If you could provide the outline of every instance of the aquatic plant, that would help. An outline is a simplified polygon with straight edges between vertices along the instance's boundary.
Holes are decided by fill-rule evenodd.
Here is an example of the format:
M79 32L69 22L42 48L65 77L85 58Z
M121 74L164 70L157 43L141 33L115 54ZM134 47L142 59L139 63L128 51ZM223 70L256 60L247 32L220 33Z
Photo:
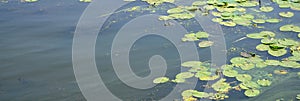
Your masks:
M262 86L270 86L272 82L266 79L261 79L257 81L258 84Z
M213 45L215 43L211 41L202 41L197 45L200 47L208 47Z
M154 78L153 83L159 84L160 83L165 83L169 81L169 78L165 77L159 77L155 79Z
M245 91L244 94L249 97L254 97L260 94L260 91L256 89L249 89Z

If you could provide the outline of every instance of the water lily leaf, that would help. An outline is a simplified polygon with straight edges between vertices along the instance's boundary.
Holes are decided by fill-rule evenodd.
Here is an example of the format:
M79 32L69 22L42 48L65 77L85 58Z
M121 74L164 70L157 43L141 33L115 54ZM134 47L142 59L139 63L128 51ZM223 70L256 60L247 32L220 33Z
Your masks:
M200 61L187 61L181 64L181 66L185 67L189 67L196 68L201 66L202 62Z
M298 38L300 38L300 32L298 35Z
M258 33L253 33L245 35L249 38L256 39L262 39L268 37L266 35Z
M194 74L190 72L182 72L178 74L177 73L176 78L181 79L182 78L183 79L190 78L194 76Z
M206 71L198 71L195 75L195 77L199 78L203 76L209 76L213 73Z
M225 21L227 22L220 22L221 25L232 27L236 26L236 23L229 21Z
M270 6L264 6L260 8L261 11L266 12L270 12L274 10L274 8Z
M195 97L200 98L206 98L210 96L209 94L205 92L201 92L197 91L198 92L194 92L191 94Z
M289 72L286 70L274 70L274 74L283 75L287 74Z
M172 8L168 10L167 11L168 14L180 13L184 12L184 9L181 7L175 7L177 8Z
M221 76L217 75L211 75L213 76L207 75L201 75L199 78L199 79L204 81L215 80L219 78Z
M283 17L287 17L287 18L295 16L294 15L294 13L292 12L280 12L279 15Z
M238 74L236 77L237 80L242 82L251 81L252 77L251 75L247 74Z
M266 51L270 49L269 46L270 45L260 44L256 46L256 49L260 51Z
M281 20L280 19L272 18L271 19L267 19L266 22L271 23L279 23Z
M170 14L169 16L173 18L174 19L180 19L184 20L193 18L196 16L194 14L188 13L177 13L175 14Z
M164 21L174 19L172 17L168 16L161 16L157 19Z
M276 66L281 65L281 62L277 60L265 60L265 62L267 65Z
M191 4L194 6L201 6L206 4L206 1L196 1Z
M244 14L240 16L242 17L241 18L245 19L252 20L255 18L252 14Z
M223 75L227 76L228 77L234 77L238 75L238 71L234 70L226 69L224 70L223 71Z
M268 52L270 55L277 57L285 55L287 52L287 50L283 49L275 50L269 49Z
M251 81L244 81L246 82L242 82L242 85L246 86L248 88L252 88L252 89L261 87L255 82Z
M253 23L257 23L261 24L267 22L263 19L255 19L251 21L255 22Z
M279 30L282 31L292 31L294 26L294 25L289 24L287 25L281 26Z
M240 6L245 7L254 7L258 5L258 2L252 1L245 1L247 2L242 2L241 1Z
M291 68L300 68L300 64L298 62L292 61L282 61L281 64L281 66Z
M209 34L208 33L199 31L199 32L196 33L196 37L199 38L208 38L209 36Z
M247 63L248 59L241 57L235 57L233 58L229 61L233 64L242 64Z
M213 45L215 43L211 41L202 41L197 45L200 47L208 47Z
M171 80L172 82L179 83L184 83L186 80L183 78L176 78L175 80Z
M209 10L214 10L216 8L214 6L210 5L207 5L203 6L204 9Z
M271 44L269 45L270 49L275 50L273 51L277 51L277 50L286 48L287 47L283 45L278 43L274 43L276 44Z
M266 79L261 79L257 81L258 84L262 86L270 86L272 82Z
M30 2L30 3L39 1L37 0L25 0L25 2ZM80 0L80 2L87 2L85 1L89 2L87 1L91 2L91 0Z
M217 17L221 17L221 13L213 11L211 13L212 15Z
M260 91L256 89L249 89L245 91L244 94L249 97L254 97L260 94Z
M165 83L169 81L169 78L165 77L159 77L155 79L154 78L153 83L159 84L160 83Z
M285 38L277 41L282 45L289 46L299 45L298 44L298 42L291 39L287 39Z
M298 26L294 26L292 31L296 32L300 32L300 27Z
M277 42L277 40L273 39L265 38L261 40L261 43L266 44L273 44Z
M193 93L197 93L199 91L195 90L186 90L184 91L180 94L184 97L189 97L193 96Z
M257 68L262 68L267 67L267 64L264 62L260 62L256 63L256 65Z
M229 83L225 82L227 80L223 78L224 79L221 79L212 85L212 87L215 91L222 92L228 92L231 87Z
M274 32L268 31L261 31L260 34L262 34L266 36L273 37L275 37L276 34Z
M190 34L185 34L183 38L182 39L183 42L190 41L195 41L199 40L196 36L196 34L194 33L188 33Z
M246 64L239 65L241 66L239 67L243 70L249 70L254 68L256 66L254 64L248 63Z
M218 22L219 23L223 21L223 19L219 18L213 18L212 21L214 22Z

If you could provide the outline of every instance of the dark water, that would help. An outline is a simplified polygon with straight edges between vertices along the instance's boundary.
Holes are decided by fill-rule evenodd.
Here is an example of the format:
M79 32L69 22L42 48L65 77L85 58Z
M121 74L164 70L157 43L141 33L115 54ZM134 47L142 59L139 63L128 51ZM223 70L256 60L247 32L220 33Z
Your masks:
M72 66L72 47L73 35L78 21L85 8L87 7L88 3L81 3L75 0L43 0L37 3L21 3L18 1L9 1L9 3L0 3L0 76L0 101L33 100L37 100L80 101L84 99L76 83ZM171 90L174 84L166 84L147 90L133 90L120 82L114 73L110 63L106 60L110 58L109 52L110 48L102 48L109 46L116 31L123 23L135 17L121 19L121 14L111 17L111 20L119 20L119 23L110 25L108 29L103 30L100 34L105 36L97 39L96 54L97 65L105 68L98 68L102 76L107 77L107 85L115 95L124 100L154 100L165 96L165 94ZM173 77L179 72L180 60L174 45L164 38L157 36L147 36L137 41L132 50L132 56L130 59L133 71L138 75L142 77L149 75L150 72L147 64L151 56L159 54L166 58L168 65L168 76ZM246 47L245 50L257 52L254 48L257 43L253 40L249 39L243 40L237 43L231 43L248 33L257 32L262 30L255 30L243 27L231 28L224 27L223 29L226 34L227 47ZM267 90L265 96L260 96L252 101L260 101L271 96L273 92L278 92L286 86L290 86L290 90L296 90L293 88L298 88L300 81L294 78L286 80L287 84L278 85L279 90ZM295 17L275 25L265 25L273 27L267 27L263 30L271 30L279 33L278 27L285 24L294 22L296 25L299 21L300 13L295 11ZM207 49L199 49L200 59L204 61L210 59L210 51L208 47ZM247 98L241 93L235 92L231 92L235 97L231 98L234 100ZM280 9L276 8L273 14L277 14L281 11L288 11L288 9ZM199 27L188 27L189 31L198 31ZM285 36L296 39L296 34L285 34ZM231 53L229 57L237 56L239 54ZM260 55L268 57L266 53L261 52ZM233 31L237 29L244 30L240 32ZM269 15L278 18L280 15ZM163 12L156 12L159 14L163 14ZM142 2L136 5L143 5ZM141 15L145 13L139 13L137 15ZM267 101L273 101L272 98ZM109 25L109 21L105 24Z

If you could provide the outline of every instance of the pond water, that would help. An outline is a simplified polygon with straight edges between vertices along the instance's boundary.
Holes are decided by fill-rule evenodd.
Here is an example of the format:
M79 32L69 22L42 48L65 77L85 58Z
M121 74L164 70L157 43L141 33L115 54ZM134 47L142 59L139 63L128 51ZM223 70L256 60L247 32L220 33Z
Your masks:
M72 62L72 47L73 37L77 24L85 9L89 3L84 3L74 0L44 0L34 3L22 3L18 0L12 0L7 3L0 3L0 64L0 101L33 100L46 101L50 100L67 101L80 101L85 100L77 84L74 74ZM176 6L169 4L163 4L161 9L154 12L151 10L138 10L130 12L121 11L134 6L141 6L141 8L149 8L148 4L144 2L134 2L118 9L115 14L110 15L98 34L102 36L97 38L95 49L95 58L98 70L107 88L116 96L120 99L128 101L137 100L158 100L164 97L177 85L171 82L164 84L159 84L152 88L148 89L139 89L131 87L123 83L115 73L111 61L111 54L114 55L126 54L126 51L111 51L113 39L122 27L131 20L140 16L148 14L158 14L167 15L166 10ZM274 11L265 15L275 18L283 19L281 23L274 24L266 23L261 25L265 28L248 27L242 26L230 27L222 26L226 43L227 51L227 63L229 64L231 58L240 56L240 52L252 52L261 56L262 59L270 59L279 60L285 57L291 56L290 53L279 58L270 55L266 52L262 52L255 49L256 45L260 44L260 40L245 38L246 34L264 31L272 31L276 33L276 38L289 38L299 42L297 34L290 32L281 32L278 27L288 24L300 25L300 12L295 10L293 18L282 18L277 14L280 12L293 10L287 9L279 9L275 3L267 2L264 4L274 7ZM167 64L166 77L175 78L176 74L181 73L181 62L179 53L177 48L186 48L187 42L180 42L177 47L169 40L163 37L156 35L150 35L137 39L130 49L130 55L129 59L131 68L134 73L140 77L145 77L151 74L148 62L155 55L159 55L164 58ZM284 69L292 73L282 76L275 76L271 86L261 90L261 94L258 97L250 98L244 95L244 91L231 91L227 94L230 96L226 101L274 101L281 98L285 101L296 100L295 96L300 93L300 78L294 76L300 69L286 68L278 66L270 66L271 69L264 69L262 76L273 71L273 67L279 69ZM189 20L176 20L190 32L196 32L203 29L199 26L194 19ZM200 61L211 61L211 52L210 48L201 48L197 48L198 57ZM197 84L195 89L201 91L205 89L202 85L204 85L208 82L198 80ZM178 93L174 99L181 99L181 91L176 92ZM192 60L192 54L186 54L187 60ZM134 37L135 35L128 31L128 37ZM261 15L259 13L249 10L254 15ZM236 79L225 77L230 81L234 81ZM172 25L172 22L161 22ZM177 36L183 37L185 33ZM144 84L141 82L135 82L138 84ZM193 43L198 44L199 40ZM145 20L145 24L150 23ZM258 73L253 70L253 74ZM150 28L144 30L152 30Z

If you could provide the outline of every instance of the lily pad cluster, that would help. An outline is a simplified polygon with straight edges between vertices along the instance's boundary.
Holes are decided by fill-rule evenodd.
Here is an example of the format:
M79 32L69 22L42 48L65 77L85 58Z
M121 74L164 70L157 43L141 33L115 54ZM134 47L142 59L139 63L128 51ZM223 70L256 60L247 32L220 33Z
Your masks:
M300 26L298 26L291 24L289 24L287 25L282 26L278 29L281 31L286 32L298 32L299 34L300 30Z
M299 11L300 9L300 4L299 0L271 0L274 2L278 4L280 8L290 8L290 9Z
M182 39L183 42L190 41L199 41L201 39L205 39L209 37L209 34L205 32L201 31L200 31L196 33L193 33L185 34L183 38ZM206 47L207 47L211 46L215 43L211 41L207 41L203 40L204 41L199 42L198 46L203 48Z

